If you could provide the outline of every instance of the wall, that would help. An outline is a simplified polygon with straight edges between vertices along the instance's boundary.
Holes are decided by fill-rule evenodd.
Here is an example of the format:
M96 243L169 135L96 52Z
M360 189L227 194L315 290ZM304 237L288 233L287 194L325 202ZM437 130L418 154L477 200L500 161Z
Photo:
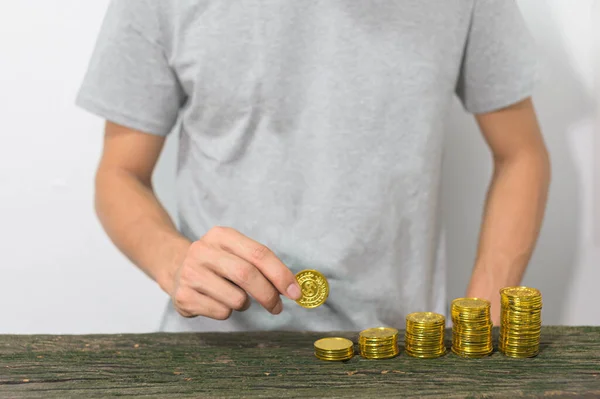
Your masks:
M97 333L153 331L156 327L167 298L148 279L117 252L102 231L93 213L92 194L93 175L102 145L102 121L73 107L74 96L85 70L108 0L85 2L70 0L24 0L0 3L0 113L2 121L0 155L0 333ZM600 324L600 314L595 293L600 276L600 218L592 206L594 189L600 187L599 175L592 173L594 161L600 163L600 148L596 147L594 160L594 116L596 91L593 62L592 18L600 22L600 2L592 0L520 0L521 8L538 42L543 63L541 80L535 99L553 161L554 177L545 225L525 282L543 290L547 324ZM474 256L482 201L490 174L490 158L471 117L464 115L456 102L449 121L444 194L450 261L449 293L452 298L463 294ZM173 184L176 138L170 138L154 179L159 193L170 211L174 211ZM600 37L594 54L600 57Z
M0 110L2 125L0 151L0 313L0 333L65 333L147 331L156 328L158 316L164 303L164 297L144 275L132 267L114 248L102 232L93 212L93 175L102 145L101 121L73 107L74 96L86 68L107 1L53 0L25 0L14 2L0 2ZM167 174L167 167L160 171Z

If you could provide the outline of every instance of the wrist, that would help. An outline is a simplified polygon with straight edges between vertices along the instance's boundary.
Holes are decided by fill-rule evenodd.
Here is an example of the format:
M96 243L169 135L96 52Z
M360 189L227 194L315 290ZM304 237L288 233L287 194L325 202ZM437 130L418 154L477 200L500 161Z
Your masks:
M155 280L161 289L170 296L171 296L175 287L176 273L186 258L191 242L184 238L178 237L168 244L168 254L166 264L160 265L154 277Z

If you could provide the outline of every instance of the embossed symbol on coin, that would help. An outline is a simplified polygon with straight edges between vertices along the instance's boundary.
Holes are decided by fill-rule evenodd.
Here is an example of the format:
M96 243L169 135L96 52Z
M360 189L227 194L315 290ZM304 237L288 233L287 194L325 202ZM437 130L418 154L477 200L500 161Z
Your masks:
M307 297L312 297L316 295L318 290L318 288L316 284L312 281L307 281L303 283L302 288L302 294Z
M296 301L300 306L307 308L315 308L323 304L326 300L329 294L329 286L327 280L322 274L315 270L304 270L296 274L296 278L301 288L302 296L300 299Z

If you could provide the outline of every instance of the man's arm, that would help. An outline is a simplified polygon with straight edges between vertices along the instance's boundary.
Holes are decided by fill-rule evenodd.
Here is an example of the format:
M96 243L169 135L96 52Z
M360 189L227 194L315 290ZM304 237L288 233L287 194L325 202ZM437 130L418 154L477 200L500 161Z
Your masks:
M108 122L106 126L103 154L97 171L95 183L95 205L97 214L108 235L116 246L135 264L150 277L158 283L164 291L171 293L173 289L172 284L174 273L184 259L191 243L179 233L166 211L155 196L152 186L151 177L165 141L164 137L142 133L113 123Z
M486 200L480 235L476 261L467 291L467 296L485 298L492 302L492 320L495 326L500 324L500 299L499 290L506 286L520 285L535 246L544 215L550 179L550 165L548 153L539 127L532 101L529 99L501 110L477 116L477 122L492 153L494 162L494 172Z
M234 310L244 311L250 304L249 295L274 315L282 312L283 308L280 294L297 301L301 296L300 288L293 274L275 255L270 249L230 228L216 226L193 243L181 235L152 190L151 177L164 143L164 137L144 133L108 122L106 128L104 149L96 178L96 210L102 225L116 246L136 265L159 284L162 289L170 295L178 312L186 317L204 316L216 319L227 319Z

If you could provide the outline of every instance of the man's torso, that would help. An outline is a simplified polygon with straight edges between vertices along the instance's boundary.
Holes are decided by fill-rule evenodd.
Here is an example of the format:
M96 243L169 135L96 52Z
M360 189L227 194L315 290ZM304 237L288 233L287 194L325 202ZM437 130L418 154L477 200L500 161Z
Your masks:
M228 322L181 318L169 307L162 328L169 330L357 329L377 325L402 326L408 311L435 311L445 313L445 273L438 204L443 134L443 120L454 95L474 2L461 0L346 1L185 1L160 3L167 57L188 99L180 115L180 147L178 177L178 201L181 232L194 241L215 225L230 226L271 248L295 272L309 267L321 271L328 279L332 290L326 305L310 311L284 300L284 314L272 317L256 303L245 313L235 313Z

